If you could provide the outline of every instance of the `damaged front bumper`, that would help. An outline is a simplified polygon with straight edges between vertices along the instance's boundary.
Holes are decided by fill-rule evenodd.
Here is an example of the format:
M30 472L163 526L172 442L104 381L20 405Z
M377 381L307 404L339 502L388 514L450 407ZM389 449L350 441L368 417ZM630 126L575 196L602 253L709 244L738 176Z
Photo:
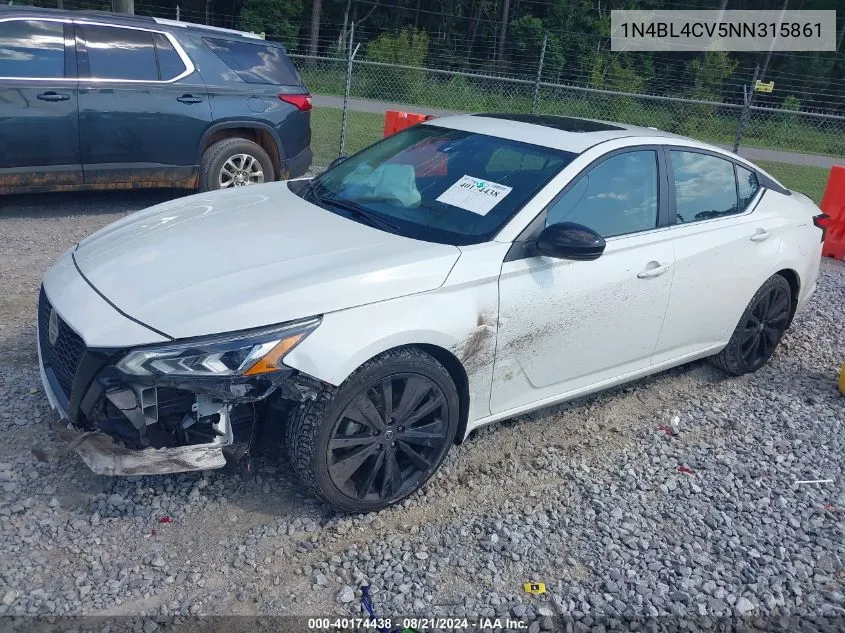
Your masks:
M265 419L269 411L277 413L284 408L264 406L272 393L289 402L309 398L309 379L292 371L275 377L274 383L260 392L260 399L244 396L243 400L234 398L226 402L206 393L193 393L193 403L185 396L178 407L157 399L158 393L174 392L170 386L131 385L109 386L109 379L95 378L86 394L93 406L77 409L73 419L64 407L44 369L43 363L39 362L43 386L49 401L61 419L50 425L64 445L60 452L75 451L94 473L111 476L167 474L217 469L237 462L247 454L257 433L256 426Z
M237 461L247 453L269 413L274 420L286 410L279 402L302 401L314 395L320 387L317 381L288 368L252 377L242 376L195 378L151 376L145 377L131 376L116 369L116 363L130 350L87 348L79 337L56 315L42 291L37 328L40 377L50 405L59 414L60 422L53 425L59 437L67 442L66 448L74 450L95 473L107 475L149 475L215 469Z
M214 434L211 441L177 446L139 446L148 429L159 423L157 407L157 388L149 386L130 386L114 387L109 391L96 379L87 391L93 407L86 409L77 407L75 419L82 424L76 427L66 408L69 402L55 392L61 388L48 378L39 350L39 366L42 383L49 402L61 419L51 425L57 436L64 443L63 451L75 451L94 473L111 476L134 475L153 475L217 469L239 460L248 451L249 445L246 441L236 442L231 413L239 402L224 403L205 394L196 394L196 401L185 410L175 414L182 416L182 426L200 424L208 413L215 417L207 425ZM111 409L113 418L94 415L97 405ZM125 436L130 429L137 431L135 441ZM244 420L242 416L240 422L249 422L251 435L256 419ZM116 417L118 410L123 418Z
M101 432L84 432L74 429L70 423L64 426L60 422L52 425L58 437L67 443L66 449L75 451L95 474L114 476L129 475L148 475L167 474L215 469L225 466L232 457L227 458L223 451L229 446L214 445L210 444L168 448L133 450L119 445L109 436Z

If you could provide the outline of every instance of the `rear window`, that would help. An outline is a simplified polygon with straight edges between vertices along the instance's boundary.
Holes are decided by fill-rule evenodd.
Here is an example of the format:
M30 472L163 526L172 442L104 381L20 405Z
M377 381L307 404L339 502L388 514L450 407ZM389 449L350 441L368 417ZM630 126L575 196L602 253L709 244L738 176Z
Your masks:
M759 183L756 174L752 171L746 169L737 165L736 170L739 198L739 205L740 211L745 210L759 188Z
M686 223L731 215L739 212L737 186L733 163L711 155L690 151L673 150L669 152L674 177L677 224Z
M181 58L168 38L164 35L160 33L154 33L153 35L159 67L159 75L161 80L167 81L175 78L185 72L186 68Z
M63 78L65 74L64 69L64 35L62 23L33 20L14 20L0 23L0 77L19 78Z
M90 77L98 79L132 80L139 81L155 81L159 79L156 55L151 32L137 29L85 24L76 26L77 38L85 42Z
M246 82L281 85L301 85L300 76L282 48L273 46L236 41L208 38L202 38L213 52Z

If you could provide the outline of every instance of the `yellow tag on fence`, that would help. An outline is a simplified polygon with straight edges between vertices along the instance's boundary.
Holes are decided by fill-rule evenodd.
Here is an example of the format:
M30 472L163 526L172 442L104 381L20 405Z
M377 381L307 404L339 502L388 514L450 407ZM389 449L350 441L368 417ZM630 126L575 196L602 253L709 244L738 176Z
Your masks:
M537 595L546 593L546 588L544 583L524 583L524 592Z

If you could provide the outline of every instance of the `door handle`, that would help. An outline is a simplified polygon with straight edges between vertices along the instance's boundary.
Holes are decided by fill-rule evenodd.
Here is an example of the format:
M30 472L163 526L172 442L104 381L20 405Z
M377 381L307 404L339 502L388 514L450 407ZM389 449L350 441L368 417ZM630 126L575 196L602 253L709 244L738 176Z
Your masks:
M670 265L666 264L661 264L655 261L650 261L647 265L645 269L637 274L637 277L643 279L657 277L668 271Z
M51 91L39 94L36 96L39 100L51 102L66 101L70 99L70 96L67 94L58 93Z
M198 97L188 94L182 96L177 98L177 101L188 104L196 104L202 102L202 98Z
M761 242L767 239L771 236L770 232L764 229L760 229L758 228L755 233L751 236L750 240L754 242Z

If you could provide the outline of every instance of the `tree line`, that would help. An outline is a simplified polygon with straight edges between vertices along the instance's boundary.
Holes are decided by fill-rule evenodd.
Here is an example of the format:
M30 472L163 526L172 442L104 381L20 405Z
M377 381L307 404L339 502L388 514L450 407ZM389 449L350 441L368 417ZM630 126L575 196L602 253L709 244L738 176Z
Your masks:
M215 10L231 17L231 26L254 27L285 43L292 51L314 55L344 55L351 23L356 23L356 42L363 43L365 59L534 78L545 38L543 80L618 90L705 99L743 102L743 86L750 86L756 65L760 67L759 80L776 83L773 93L755 95L755 102L777 107L845 114L845 11L840 0L584 0L186 0L190 2L215 2ZM783 8L810 10L839 9L836 53L678 53L652 52L618 54L609 51L610 13L612 9L718 9L779 10Z
M361 58L376 61L533 78L544 48L543 80L615 90L740 103L758 65L760 80L776 83L773 93L755 95L755 103L793 110L809 110L845 115L845 11L840 0L134 0L136 12L174 17L178 3L182 19L219 26L264 32L267 38L283 42L291 52L332 57L345 56L353 22L356 44L361 44ZM610 13L613 9L715 9L778 10L783 8L809 10L837 9L837 52L816 53L676 53L662 52L616 53L609 51ZM65 6L107 8L119 0L28 0L41 5L64 1Z

